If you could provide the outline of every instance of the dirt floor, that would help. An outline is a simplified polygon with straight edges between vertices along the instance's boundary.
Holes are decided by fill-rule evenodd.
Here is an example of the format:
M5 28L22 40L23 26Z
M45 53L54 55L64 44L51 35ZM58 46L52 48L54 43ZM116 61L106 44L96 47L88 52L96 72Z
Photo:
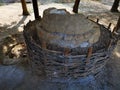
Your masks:
M32 6L31 4L27 4L30 15L28 16L22 16L22 12L21 5L20 3L12 3L14 4L3 5L5 6L0 6L0 90L120 90L120 40L118 43L115 49L111 58L108 62L105 69L103 70L104 76L104 78L102 75L101 81L99 78L98 80L91 76L85 79L80 80L84 82L84 84L79 83L63 83L65 84L57 83L51 83L38 79L38 77L34 75L32 75L29 65L29 60L27 57L26 47L24 43L24 39L22 33L24 24L25 25L30 20L34 20L34 16ZM79 7L79 13L83 13L86 17L95 21L99 18L99 23L103 24L107 27L111 22L112 24L111 28L111 32L116 24L118 17L120 13L111 13L110 11L112 0L108 3L106 4L105 0L104 1L102 0L102 3L94 1L86 0L82 1ZM39 3L39 9L41 17L44 10L45 9L51 7L62 8L66 8L69 12L73 13L72 12L73 3L48 3L50 4L40 5Z

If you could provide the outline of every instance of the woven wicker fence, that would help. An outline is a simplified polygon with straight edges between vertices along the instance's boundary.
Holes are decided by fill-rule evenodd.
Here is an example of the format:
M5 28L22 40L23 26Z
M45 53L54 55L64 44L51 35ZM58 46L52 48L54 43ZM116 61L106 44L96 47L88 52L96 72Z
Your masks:
M102 25L99 24L101 29L101 37L99 41L91 46L92 47L84 48L80 48L68 49L60 47L50 44L46 44L46 48L42 47L42 43L38 36L37 37L37 32L35 29L35 22L37 21L32 21L34 22L29 22L24 28L24 32L23 32L26 44L27 44L28 55L29 55L31 67L32 67L32 71L38 75L45 75L45 76L50 78L54 77L57 78L61 77L68 78L68 77L73 78L84 77L88 75L97 75L105 65L109 58L117 42L117 40L109 30Z

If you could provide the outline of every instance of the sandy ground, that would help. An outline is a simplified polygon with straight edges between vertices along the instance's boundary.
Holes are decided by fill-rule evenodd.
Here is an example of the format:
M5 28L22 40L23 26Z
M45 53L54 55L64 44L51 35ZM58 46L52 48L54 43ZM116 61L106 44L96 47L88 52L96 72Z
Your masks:
M4 51L0 51L0 55L4 57L0 57L0 62L4 60L6 65L0 65L0 90L98 90L99 89L90 86L90 85L95 86L94 82L90 82L83 85L80 84L71 84L70 83L66 85L65 84L53 83L49 84L39 80L37 76L31 74L27 60L29 59L25 57L20 57L10 58L10 55L6 56L2 53L6 50L2 48L11 47L10 45L16 45L16 43L23 42L24 44L24 39L22 35L23 27L29 20L34 20L34 16L32 6L31 4L27 4L29 12L30 12L30 16L22 16L22 12L21 5L20 3L15 3L13 4L6 5L4 6L0 6L0 50L4 50ZM98 18L100 19L99 23L103 24L107 27L109 23L112 23L111 30L113 29L116 24L118 17L120 14L120 13L112 13L109 11L111 7L112 0L107 4L105 2L101 3L88 0L86 1L87 0L83 1L82 1L79 7L79 13L83 13L87 18L88 15L90 19L95 20ZM105 78L102 79L105 80L103 79L107 80L103 84L102 88L98 88L101 90L120 90L120 41L119 41L116 48L115 49L111 58L108 62L105 69L104 74L105 72ZM50 7L62 8L66 8L68 11L72 12L73 3L67 3L62 4L54 3L49 3L51 4L41 5L39 3L39 8L40 14L42 17L43 10ZM91 76L89 81L90 81L94 80ZM14 65L8 65L10 64L16 64ZM20 46L17 47L20 48ZM86 81L84 80L83 80L84 82ZM88 87L88 88L86 87L87 85ZM76 86L76 85L77 85L77 89Z

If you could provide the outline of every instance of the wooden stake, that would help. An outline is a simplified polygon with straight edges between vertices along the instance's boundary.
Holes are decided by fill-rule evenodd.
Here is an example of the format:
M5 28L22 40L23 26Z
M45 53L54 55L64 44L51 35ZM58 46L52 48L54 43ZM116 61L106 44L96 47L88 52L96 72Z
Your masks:
M26 2L25 0L21 0L21 3L23 11L23 15L25 16L29 15L29 13L27 9Z
M99 21L98 17L96 22L98 23Z
M39 36L41 40L41 47L44 49L48 48L47 47L46 42L43 38L43 35L45 35L41 32L39 32Z
M39 13L37 0L32 0L33 4L34 13L35 17L35 19L39 19L40 18Z
M65 48L64 53L65 56L68 56L70 52L70 49L69 48Z
M69 48L65 48L64 53L65 56L68 56L70 53L70 49ZM68 68L69 67L66 66L64 68L64 72L66 73L67 76ZM66 60L65 59L65 64L67 65L68 61Z
M116 30L116 27L114 27L112 32L113 34Z
M47 48L46 42L44 41L42 41L42 48L45 49Z
M111 39L108 44L107 50L109 50L110 46L111 48L112 41Z
M76 0L74 6L73 7L73 11L74 13L78 13L78 9L80 1L81 0Z
M108 28L109 30L110 28L112 24L113 23L109 23Z
M120 32L120 31L117 30L120 30L120 15L117 23L114 29L113 28L113 33L116 32Z
M43 38L43 34L40 30L39 35L41 39Z
M120 30L120 15L116 26L116 32L120 32L120 31L117 30Z
M85 70L87 71L88 70L88 66L90 61L90 58L92 55L93 48L91 46L90 48L89 46L88 51L86 62Z
M91 47L89 47L88 49L87 60L86 58L86 63L89 63L90 58L92 55L93 48Z

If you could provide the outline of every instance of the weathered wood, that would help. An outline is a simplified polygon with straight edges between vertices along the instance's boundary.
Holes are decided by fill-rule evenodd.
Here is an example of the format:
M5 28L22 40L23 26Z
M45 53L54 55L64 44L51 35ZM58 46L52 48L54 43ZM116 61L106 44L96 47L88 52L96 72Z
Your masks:
M40 19L41 17L39 15L38 5L37 0L32 0L33 4L34 13L35 17L35 19Z
M120 15L116 25L113 30L112 32L114 35L114 32L116 32L120 33Z
M81 0L76 0L73 7L73 11L74 13L78 13L78 9L80 1Z
M46 43L47 42L43 41L41 42L41 46L44 50L45 49L47 48Z
M86 59L85 64L86 65L85 70L88 70L89 67L87 66L90 66L90 60L92 55L93 49L94 48L90 47L89 46L88 51Z
M21 0L22 7L23 11L23 15L25 16L29 15L29 13L27 9L26 2L25 0Z
M96 22L99 23L99 20L98 17Z
M65 56L68 56L70 53L70 49L69 48L65 48L64 53Z
M112 24L113 23L109 23L108 28L109 30L110 28Z
M111 9L111 12L119 12L118 9L120 0L114 0L114 2Z
M116 26L116 27L115 31L120 33L120 15Z
M89 61L93 51L93 49L94 48L90 47L88 49L87 60L86 58L86 63L87 63L91 62Z
M66 74L67 76L68 72L68 68L67 63L68 65L68 60L65 60L65 64L67 65L64 65L64 71ZM70 49L69 48L65 48L64 55L67 56L70 54Z

